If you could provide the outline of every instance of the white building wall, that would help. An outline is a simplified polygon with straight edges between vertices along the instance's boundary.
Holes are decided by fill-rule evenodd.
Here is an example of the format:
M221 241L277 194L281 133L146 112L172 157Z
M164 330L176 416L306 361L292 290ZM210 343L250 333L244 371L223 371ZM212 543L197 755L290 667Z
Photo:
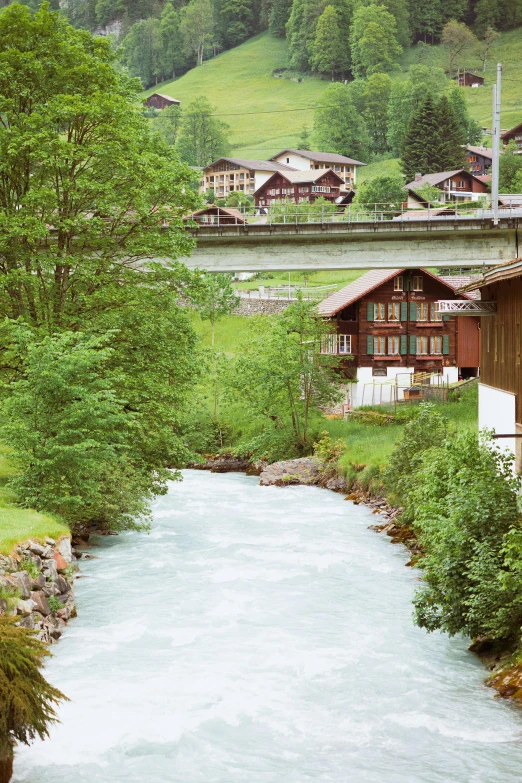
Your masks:
M394 382L398 374L403 377L398 379L403 388L409 382L408 376L414 373L414 367L389 366L386 377L373 376L372 367L358 367L357 372L357 383L351 385L351 403L353 408L369 405L389 404L394 398ZM443 372L444 383L452 384L458 382L458 367L444 367ZM397 400L404 400L404 389L398 388ZM435 375L431 380L432 385L437 385L438 381Z
M493 430L498 434L513 434L517 432L516 423L516 395L494 387L479 382L478 406L479 410L479 429L488 429ZM510 450L514 455L516 452L516 439L503 438L496 441L501 449Z
M274 159L274 161L288 165L298 170L304 171L309 170L313 167L313 162L310 160L294 153L289 152L281 155Z

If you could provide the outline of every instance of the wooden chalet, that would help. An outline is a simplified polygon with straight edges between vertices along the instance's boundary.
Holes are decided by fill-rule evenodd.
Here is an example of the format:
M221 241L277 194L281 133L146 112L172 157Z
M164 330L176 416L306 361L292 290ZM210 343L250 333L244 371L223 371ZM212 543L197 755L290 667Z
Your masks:
M195 212L190 215L190 219L203 226L208 225L245 225L247 221L245 217L238 209L229 207L221 207L212 204Z
M522 258L488 269L474 286L480 290L485 313L481 318L481 377L479 387L479 428L493 429L497 435L522 435ZM511 450L516 456L516 470L522 472L522 437L498 438L498 444L503 448Z
M492 165L493 151L491 148L472 146L466 146L466 155L467 163L470 172L476 176L480 176L489 175Z
M503 132L500 137L505 147L510 141L514 141L517 145L518 149L522 151L522 123L521 123L510 130Z
M253 195L257 189L263 185L274 173L280 170L294 171L294 169L284 164L275 163L271 161L265 161L249 159L221 157L204 168L201 183L201 193L213 190L217 198L226 198L231 192L238 191Z
M145 102L145 106L154 108L158 110L162 110L169 106L173 106L180 105L180 101L170 96L158 93L154 93L148 97Z
M426 183L438 188L441 191L440 202L444 203L448 201L462 201L478 200L481 194L489 193L487 183L483 181L473 174L465 169L453 170L455 171L440 172L424 175L417 175L416 178L405 186L405 190L416 190Z
M453 78L457 83L461 87L480 87L484 86L485 79L481 76L468 70L464 70L459 72Z
M400 376L404 379L416 373L440 375L445 381L454 382L463 377L477 377L479 370L480 335L478 318L451 318L438 313L437 303L439 299L462 299L454 290L471 281L471 278L440 277L420 268L416 269L372 270L318 304L319 315L335 324L335 332L324 341L323 352L343 357L342 370L346 377L358 381L351 385L351 403L354 408L368 401L364 399L365 386L371 384L384 385L388 388L383 398L381 393L378 398L387 403L392 383ZM470 301L474 295L468 293L467 297Z
M331 169L343 179L347 189L351 189L356 183L357 168L367 164L337 153L324 152L305 150L301 150L285 149L270 159L277 163L282 163L295 169L304 171L309 170L322 170Z
M273 174L254 194L256 206L269 206L274 203L288 202L297 204L307 202L312 202L321 197L335 203L341 195L341 189L344 185L344 179L330 169L314 171L279 171Z

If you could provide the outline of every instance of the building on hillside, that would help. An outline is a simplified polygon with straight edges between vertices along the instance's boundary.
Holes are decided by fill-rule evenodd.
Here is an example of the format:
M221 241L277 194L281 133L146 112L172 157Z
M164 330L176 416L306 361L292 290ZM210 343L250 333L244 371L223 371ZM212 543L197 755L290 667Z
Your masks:
M238 191L253 195L258 188L279 170L294 171L292 167L268 161L223 157L204 167L201 182L201 193L213 190L217 198L226 198L231 192Z
M145 106L154 108L158 110L162 110L167 107L170 106L180 105L180 101L170 96L158 93L154 93L148 97L145 102Z
M464 70L462 71L458 71L457 75L452 78L455 80L459 86L464 87L479 87L484 86L485 78L468 70Z
M491 148L472 146L466 146L466 155L469 171L476 176L489 175L492 165L493 151Z
M332 322L336 332L325 339L323 351L343 358L342 373L358 383L350 384L350 404L355 407L377 400L386 403L394 400L394 383L406 389L412 374L433 374L433 378L453 382L462 377L477 377L479 370L479 350L480 342L479 319L443 317L438 311L436 304L439 299L461 299L454 290L472 279L459 277L454 283L451 277L442 278L420 268L416 269L372 270L323 301L318 306L319 314ZM399 390L398 399L402 398L403 392Z
M196 211L190 215L188 219L192 220L201 225L245 225L247 221L244 215L237 208L223 207L212 205L211 205Z
M417 175L414 181L408 183L405 187L406 190L422 187L425 183L438 188L441 191L440 202L445 203L449 201L474 201L479 199L481 195L488 193L488 188L487 184L471 173L464 169L445 172L440 172L424 175Z
M340 154L302 150L292 150L288 149L281 152L271 158L272 161L290 166L296 169L304 171L309 170L321 170L330 169L344 179L345 189L352 189L356 183L357 168L366 165L363 163Z
M274 203L288 202L297 204L299 203L312 202L321 197L335 204L341 193L341 188L344 184L342 177L329 169L317 171L279 171L273 174L261 187L257 189L254 195L256 206L267 207Z
M522 258L488 269L474 285L480 292L486 314L481 317L481 375L479 387L479 428L493 429L497 435L522 436ZM522 437L503 438L498 439L498 445L513 452L516 456L516 468L520 473L522 469Z
M505 147L511 141L515 141L519 150L522 151L522 122L510 130L503 132L500 137Z

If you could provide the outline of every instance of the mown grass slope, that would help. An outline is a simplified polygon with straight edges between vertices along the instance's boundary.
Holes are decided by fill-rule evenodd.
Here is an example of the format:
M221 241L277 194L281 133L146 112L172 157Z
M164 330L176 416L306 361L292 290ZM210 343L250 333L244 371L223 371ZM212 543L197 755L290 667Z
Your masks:
M313 107L320 99L329 82L316 78L306 78L300 82L273 77L273 70L287 67L287 44L283 40L264 33L249 40L243 44L208 61L175 80L158 85L144 94L159 92L178 98L183 106L204 95L217 109L216 113L231 127L230 137L234 156L257 159L266 159L288 146L296 147L303 124L311 129L313 122Z
M47 536L57 539L70 533L69 529L65 523L52 515L42 514L34 510L21 508L16 505L16 499L13 493L7 489L6 485L9 479L15 475L15 469L7 457L7 449L0 444L0 554L10 554L16 544L24 541L29 538L42 541Z
M217 112L231 127L230 138L235 156L265 159L285 148L296 146L303 124L311 129L313 122L313 108L320 100L329 82L315 77L307 77L302 81L274 77L273 72L288 65L287 43L265 32L207 62L175 80L163 83L147 91L145 96L157 91L179 98L184 106L199 96L205 96L217 108ZM502 112L501 121L503 128L510 128L522 121L522 95L520 89L522 77L522 27L503 34L495 43L490 53L485 74L486 86L482 88L466 88L465 93L472 117L486 127L491 127L491 87L495 78L497 61L503 64ZM406 50L400 59L400 68L391 74L393 79L402 79L410 64L421 63L448 68L448 53L444 47L416 45ZM378 163L373 168L360 170L360 181L363 181L386 164ZM481 60L473 54L466 66L481 73Z

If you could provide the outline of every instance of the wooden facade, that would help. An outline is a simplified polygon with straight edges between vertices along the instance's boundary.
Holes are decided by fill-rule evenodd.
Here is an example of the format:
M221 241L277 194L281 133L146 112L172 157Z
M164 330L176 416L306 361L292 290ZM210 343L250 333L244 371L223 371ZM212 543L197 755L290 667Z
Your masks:
M485 79L481 76L465 69L464 71L459 71L457 75L454 79L460 87L479 87L484 86Z
M472 194L488 193L488 185L476 176L465 169L461 169L449 172L440 172L416 177L415 180L407 184L404 188L414 190L427 184L437 187L441 192L440 200L443 204L447 201L462 200L469 200L473 198Z
M476 176L482 176L489 175L492 165L493 150L489 148L472 146L468 146L466 150L466 159L470 172Z
M145 106L154 108L158 110L162 110L166 107L176 105L180 105L180 101L169 96L157 93L154 93L145 100Z
M287 201L293 203L313 202L321 197L334 203L340 196L340 188L344 186L344 180L331 169L323 171L311 171L285 172L279 171L272 175L254 194L256 206L269 206L273 203L279 203Z
M371 368L376 376L391 368L406 368L410 371L426 373L442 373L448 368L457 368L461 378L478 375L480 344L479 318L452 318L439 314L435 303L440 299L462 299L446 281L422 269L372 272L344 289L347 304L342 306L342 291L329 297L319 308L320 313L335 323L337 341L329 352L354 356L344 362L344 370L348 376L355 377L357 368ZM373 283L380 276L383 280L365 290L364 278Z
M204 208L193 213L189 218L202 226L209 225L245 225L246 221L245 216L237 209L229 207L221 207L212 204Z
M522 123L507 131L501 135L501 139L505 147L511 141L515 141L519 149L522 150Z

